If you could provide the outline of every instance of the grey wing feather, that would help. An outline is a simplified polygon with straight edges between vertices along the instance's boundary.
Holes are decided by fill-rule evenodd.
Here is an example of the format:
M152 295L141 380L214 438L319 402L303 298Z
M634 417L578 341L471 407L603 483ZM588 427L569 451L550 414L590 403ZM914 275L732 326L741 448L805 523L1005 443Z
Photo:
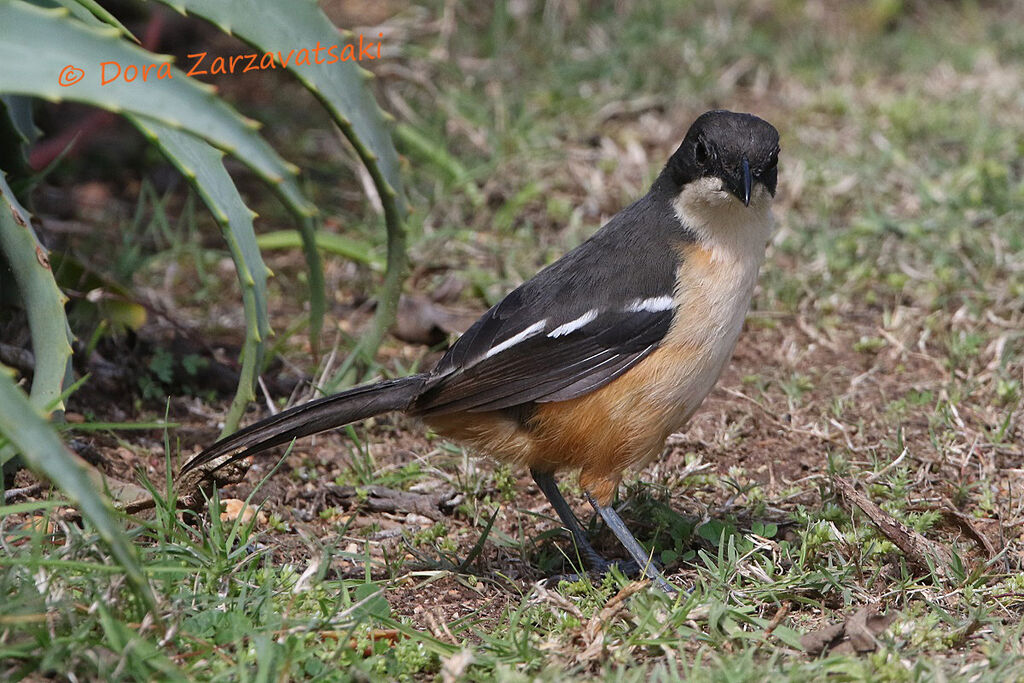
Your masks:
M649 195L616 216L592 238L529 280L488 311L456 342L432 371L423 391L410 408L413 413L423 415L500 409L532 402L564 401L590 392L615 379L653 351L670 328L674 311L663 303L673 296L680 251L665 247L689 239L665 200ZM551 332L578 320L581 325L554 337ZM652 311L636 303L647 300L660 302ZM646 222L643 231L634 229L636 220Z

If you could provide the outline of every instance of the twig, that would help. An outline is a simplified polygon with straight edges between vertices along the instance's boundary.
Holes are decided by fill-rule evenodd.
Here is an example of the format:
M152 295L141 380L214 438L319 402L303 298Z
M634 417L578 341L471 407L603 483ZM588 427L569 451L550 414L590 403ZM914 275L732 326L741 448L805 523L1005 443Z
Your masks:
M858 492L850 481L839 477L832 478L833 486L849 510L854 506L860 509L878 529L882 534L901 550L912 563L925 570L934 569L936 575L944 580L949 576L948 568L952 563L952 558L949 552L944 546L930 541L918 532L903 524L866 497Z
M43 486L40 482L29 486L19 488L4 490L4 502L6 504L20 496L24 496L26 497L34 495L42 490Z
M770 635L781 623L788 614L792 606L792 602L787 600L782 603L765 630L765 636Z
M900 455L894 460L882 469L879 471L866 478L865 482L869 484L876 482L880 478L888 472L900 464L908 453L908 448L905 446Z

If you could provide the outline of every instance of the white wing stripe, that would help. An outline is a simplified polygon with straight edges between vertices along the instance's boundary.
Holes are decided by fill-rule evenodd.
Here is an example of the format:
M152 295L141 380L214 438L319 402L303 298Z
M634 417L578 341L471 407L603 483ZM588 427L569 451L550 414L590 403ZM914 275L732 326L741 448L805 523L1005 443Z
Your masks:
M484 358L489 358L508 349L517 344L543 331L547 321L544 319L535 323L512 337L509 338L488 350Z
M674 301L671 296L660 296L643 299L637 299L627 305L625 310L628 312L659 312L673 309Z
M576 330L581 328L596 319L598 313L597 309L592 309L579 317L556 328L547 334L547 337L553 338L566 335Z

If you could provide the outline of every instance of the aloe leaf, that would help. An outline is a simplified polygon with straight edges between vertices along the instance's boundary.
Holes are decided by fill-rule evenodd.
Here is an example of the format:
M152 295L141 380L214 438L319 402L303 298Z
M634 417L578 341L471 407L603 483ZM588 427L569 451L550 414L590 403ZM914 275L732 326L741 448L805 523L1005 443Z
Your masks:
M32 174L27 155L28 144L35 138L36 131L31 118L31 102L29 98L7 95L1 95L0 100L0 168L6 169L13 177L12 182L19 178L26 178Z
M271 185L299 221L304 236L310 283L312 329L314 337L326 306L322 270L314 239L316 209L302 194L297 181L298 168L282 159L256 131L260 124L242 116L214 94L216 89L190 78L170 64L169 57L154 55L122 39L118 28L93 26L71 18L67 9L40 9L19 0L0 0L0 22L4 36L0 43L0 92L42 97L52 101L69 100L84 102L114 112L148 118L174 129L184 130L235 156ZM64 87L57 80L68 66L85 71L82 79Z
M270 332L268 319L266 285L268 270L262 259L253 226L254 213L246 206L222 162L223 153L197 137L167 127L153 120L128 118L152 141L185 176L205 203L220 226L234 262L241 289L246 323L246 333L241 352L241 372L234 400L226 418L222 436L235 431L248 402L255 398L256 375L261 365L265 342Z
M363 81L373 75L350 60L342 60L344 45L350 41L359 44L350 34L342 34L312 0L160 0L179 11L196 14L263 51L288 56L288 69L317 97L332 116L365 165L381 197L387 232L387 269L379 291L375 318L339 374L345 374L355 360L374 354L395 317L407 263L406 238L404 226L405 211L397 154L382 112ZM316 246L304 235L304 245L307 255ZM333 63L327 49L336 45L338 61ZM318 44L323 63L316 64ZM307 51L307 59L301 60L303 48Z
M68 10L76 19L95 26L107 26L115 28L122 34L136 43L141 43L116 17L93 0L26 0L37 6L47 8L62 7Z
M4 40L0 42L0 92L38 96L52 101L73 100L88 103L110 111L147 116L175 129L184 129L235 155L302 208L307 215L314 215L315 209L302 195L294 178L299 169L284 161L255 131L260 124L240 115L214 94L214 88L189 78L169 64L169 58L150 53L122 40L117 29L92 27L71 18L65 9L39 9L18 0L0 1L0 25L4 25ZM58 83L59 74L69 64L86 72L80 81L65 87ZM104 85L101 78L111 79L116 72L123 75ZM126 75L136 75L131 83L124 81ZM24 59L24 54L34 54L33 59ZM47 50L39 50L38 45L47 45ZM130 65L136 68L127 74Z
M266 52L281 53L282 59L289 56L287 68L319 99L337 122L371 172L378 172L384 183L377 186L385 194L395 198L400 209L402 204L398 157L382 112L363 82L372 75L352 60L341 60L341 53L337 51L338 61L330 63L327 47L348 43L346 39L312 0L292 0L288 2L277 0L159 0L182 13L191 13L206 19L227 33L234 35ZM319 56L323 63L317 65L314 51L318 43L322 47ZM308 60L300 60L302 49L308 50ZM379 43L379 37L368 37L368 42Z
M150 608L155 607L155 600L134 549L117 522L113 508L89 478L88 472L75 455L66 448L52 427L29 402L24 394L18 389L6 368L0 365L0 434L7 438L21 454L30 467L54 483L93 526L123 569L139 595Z
M137 37L128 30L116 17L94 0L56 0L81 18L86 19L94 19L104 24L115 28L135 42L140 43ZM88 15L79 14L78 12L83 9L86 10Z
M147 604L152 607L155 601L130 544L114 520L112 508L91 482L86 469L62 443L56 433L39 412L51 406L63 409L62 388L71 354L71 335L63 309L66 298L57 287L50 268L47 253L32 230L29 215L16 200L0 172L0 249L7 258L27 311L36 363L30 397L26 397L16 386L5 368L0 365L0 434L8 443L3 454L15 450L20 453L30 467L48 478L64 492L93 524Z
M17 132L18 138L30 144L35 142L41 133L35 125L32 116L32 98L9 95L0 95L0 101L7 110L13 127Z
M35 361L35 369L30 395L33 405L41 409L51 406L63 411L61 396L72 351L71 344L72 338L63 307L67 299L57 286L50 268L48 252L39 241L32 228L28 212L18 203L0 169L0 250L6 257L25 308L30 330Z

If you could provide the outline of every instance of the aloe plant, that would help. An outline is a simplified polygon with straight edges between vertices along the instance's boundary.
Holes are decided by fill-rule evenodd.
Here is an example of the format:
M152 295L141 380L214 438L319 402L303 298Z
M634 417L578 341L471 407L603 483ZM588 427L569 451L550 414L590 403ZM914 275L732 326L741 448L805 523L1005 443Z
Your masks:
M188 77L162 57L139 48L126 39L127 30L94 2L67 3L78 10L37 8L19 0L5 0L0 3L0 23L7 29L0 45L0 59L10 66L0 72L0 92L42 97L51 100L72 99L122 113L156 143L180 169L184 166L178 154L161 140L167 131L183 131L237 157L270 184L297 218L309 268L311 295L311 335L315 344L324 308L322 269L317 251L316 212L296 183L297 168L281 159L256 131L258 127L215 96L212 88ZM375 321L352 357L374 353L394 316L406 262L401 187L396 156L383 114L365 89L366 72L350 62L327 65L298 65L294 59L287 67L322 101L350 141L376 183L383 204L388 236L387 263ZM306 44L339 42L340 35L314 3L302 0L284 6L272 1L238 3L227 0L196 2L188 0L166 3L180 11L194 13L268 52L285 51ZM260 293L263 267L256 247L229 240L243 292L253 291L252 301L247 304L247 337L242 359L244 383L255 378L249 363L259 360L267 333L265 297ZM140 72L171 76L149 80L144 97L138 97L138 86L117 79L102 86L97 73L69 86L60 85L56 76L68 64L97 65L105 61L136 65ZM196 188L222 226L226 211L215 202L231 181L222 170L218 174L222 189L209 192ZM189 144L196 154L199 146L178 135L176 146ZM203 163L222 167L211 151ZM40 52L39 59L22 60L17 55ZM344 250L344 242L335 239L329 243ZM228 229L225 234L240 238L238 230ZM355 244L350 253L357 257L362 250ZM237 397L252 395L240 386ZM232 415L240 410L237 400Z
M81 22L64 9L43 10L17 0L0 1L0 22L11 36L0 43L0 58L12 66L0 71L0 93L19 93L53 100L72 99L130 115L138 122L153 118L157 123L190 133L237 157L270 184L299 221L309 272L311 300L311 335L316 342L324 308L323 278L315 238L316 210L304 197L295 179L297 168L283 161L257 133L258 123L243 117L212 93L214 88L191 79L167 64L167 59L140 49L124 39L122 28ZM325 105L360 156L376 184L383 205L388 235L387 266L374 325L359 345L361 354L373 353L394 317L406 262L402 199L396 153L382 113L365 90L365 73L349 61L328 65L299 65L293 60L288 67ZM283 8L271 0L239 4L224 1L168 3L180 10L191 10L267 51L287 50L299 45L339 41L339 34L313 2L299 0ZM61 87L56 76L68 64L95 65L105 61L136 65L139 70L156 74L162 65L169 78L148 80L144 97L138 97L138 86L117 79L102 86L98 77L86 77L71 86ZM44 44L49 46L37 60L17 59Z
M246 322L246 333L241 352L241 376L232 405L224 421L223 436L235 430L248 403L255 397L254 390L257 370L262 364L263 347L270 331L267 311L266 282L269 271L262 259L253 227L254 214L244 203L222 163L223 153L191 135L170 128L153 120L132 119L135 124L164 153L189 181L206 204L221 228L235 264L241 288Z
M24 303L31 331L36 368L30 396L33 404L40 409L63 409L61 398L72 352L70 331L63 307L67 299L57 286L50 269L48 252L38 239L31 225L31 216L18 202L0 169L0 248L6 257L16 285ZM0 451L0 463L7 459Z
M95 489L82 464L62 443L54 430L44 419L50 406L61 406L61 392L66 368L71 357L70 334L63 309L64 295L58 290L48 267L47 251L39 242L32 229L29 215L14 197L2 173L0 173L0 246L10 263L17 286L25 302L33 332L33 348L36 359L36 371L31 398L19 391L5 367L0 364L0 458L18 451L32 469L47 477L63 490L90 521L122 566L139 593L150 607L154 605L154 599L131 546L115 521L110 505L100 491Z
M317 238L318 212L299 187L297 167L281 158L258 132L260 124L239 114L209 86L190 78L163 56L139 48L126 28L94 0L61 0L61 8L42 8L21 0L0 0L0 65L0 172L5 164L27 186L24 154L31 122L24 119L27 98L78 101L125 116L185 175L222 229L239 278L246 321L239 386L225 425L225 433L235 429L246 404L253 398L253 387L270 332L267 313L266 288L267 271L253 227L253 213L244 203L222 162L224 154L232 155L265 181L293 214L307 262L310 291L310 335L316 345L326 303L318 244L362 262L378 265L366 246L335 236ZM365 87L368 73L348 61L330 65L300 65L293 61L287 68L317 97L348 139L373 180L382 203L387 234L386 266L375 321L350 358L373 355L393 319L406 266L403 199L396 154L385 116ZM0 222L0 252L12 266L29 318L36 365L30 396L36 408L60 406L71 355L71 338L63 308L64 298L47 267L46 254L7 184L3 182L1 205L13 207ZM345 39L312 1L173 0L164 3L182 12L195 14L266 52L285 51L316 43L335 44ZM144 88L117 78L103 84L96 69L103 62L135 65L139 73L150 75ZM0 397L0 415L7 418L21 411L17 389ZM24 452L26 445L7 432L17 423L5 418L0 424L0 437ZM31 462L63 488L79 484L53 476L60 468L42 468ZM268 242L273 247L294 242L286 231ZM58 76L72 65L68 75L84 77L59 82ZM70 454L50 451L54 464ZM93 71L79 75L74 68Z
M366 167L378 190L383 208L387 232L387 265L383 283L377 298L377 309L373 323L347 361L329 384L336 387L355 361L375 352L395 317L407 262L404 211L397 157L390 135L384 126L384 115L372 99L364 95L363 81L373 75L350 61L340 61L334 64L299 65L296 60L289 60L288 68L322 103L349 140ZM160 0L180 11L194 13L207 19L219 27L264 51L287 53L292 50L317 44L329 46L339 42L339 32L312 0L261 3L260 11L252 11L252 4L246 0ZM306 249L315 248L307 242Z

